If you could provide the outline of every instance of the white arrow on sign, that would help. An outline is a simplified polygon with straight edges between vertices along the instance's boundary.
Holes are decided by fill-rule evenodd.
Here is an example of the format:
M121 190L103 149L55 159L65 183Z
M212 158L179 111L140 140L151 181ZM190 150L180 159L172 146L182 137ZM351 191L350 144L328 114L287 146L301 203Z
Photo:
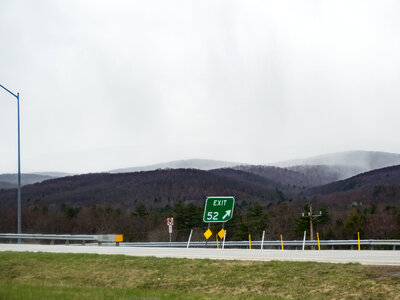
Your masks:
M222 219L226 219L225 218L230 216L231 214L231 210L227 210L226 213L222 218Z

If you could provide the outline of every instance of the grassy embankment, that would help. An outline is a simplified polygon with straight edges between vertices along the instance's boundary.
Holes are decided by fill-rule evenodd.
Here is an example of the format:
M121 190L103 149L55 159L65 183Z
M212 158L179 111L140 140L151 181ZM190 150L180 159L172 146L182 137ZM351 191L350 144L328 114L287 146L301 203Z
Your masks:
M356 264L332 264L293 262L255 262L200 260L157 258L148 257L144 258L114 255L25 253L0 252L0 299L108 299L112 298L123 299L277 299L285 298L298 299L359 299L400 299L400 267L386 267L364 266Z

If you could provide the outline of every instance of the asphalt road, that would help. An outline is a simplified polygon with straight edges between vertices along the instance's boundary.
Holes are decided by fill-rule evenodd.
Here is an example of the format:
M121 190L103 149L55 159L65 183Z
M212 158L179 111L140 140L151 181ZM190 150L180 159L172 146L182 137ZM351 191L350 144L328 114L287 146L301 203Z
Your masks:
M368 265L393 265L400 266L400 251L386 250L364 250L360 251L352 250L329 250L315 251L307 250L303 251L299 250L269 250L229 249L179 248L127 247L108 246L58 245L41 245L19 244L0 244L0 251L20 251L41 252L64 253L74 253L113 254L136 256L144 256L167 257L198 259L242 260L255 261L269 261L273 260L288 261L308 261L319 262L342 263L358 263Z

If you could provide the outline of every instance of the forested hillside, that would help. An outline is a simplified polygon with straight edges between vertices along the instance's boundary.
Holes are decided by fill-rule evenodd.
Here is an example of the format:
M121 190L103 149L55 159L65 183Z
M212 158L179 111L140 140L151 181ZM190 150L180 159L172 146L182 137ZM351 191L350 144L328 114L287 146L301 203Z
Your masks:
M210 172L193 169L172 169L143 172L114 174L102 173L80 175L55 179L23 187L22 200L25 205L34 205L38 203L49 206L63 203L73 206L89 206L93 204L100 205L107 204L113 207L134 209L138 203L142 203L150 210L163 208L180 200L192 202L201 205L207 195L235 195L238 200L237 204L257 202L267 204L271 202L282 200L283 194L272 186L266 186L232 177L220 175L218 171ZM16 190L0 190L0 207L6 207L14 204Z
M177 229L175 239L185 238L191 228L197 228L197 239L204 238L199 233L206 224L201 223L205 197L212 195L235 195L236 203L233 219L227 223L231 239L245 239L249 233L258 236L266 229L266 238L275 239L284 234L287 239L301 238L302 232L309 229L308 220L300 216L303 211L307 216L308 206L311 202L315 211L321 211L323 216L314 222L315 230L320 233L321 238L353 238L357 231L367 238L400 238L400 165L372 171L341 181L318 187L308 188L304 184L308 183L311 177L292 170L270 167L245 166L241 170L228 168L205 171L190 169L175 169L115 174L101 173L80 175L54 179L26 186L22 188L23 232L72 233L97 233L120 232L126 235L129 240L157 240L166 238L165 218L171 216L175 217ZM0 232L11 232L16 230L16 189L1 189L0 194Z

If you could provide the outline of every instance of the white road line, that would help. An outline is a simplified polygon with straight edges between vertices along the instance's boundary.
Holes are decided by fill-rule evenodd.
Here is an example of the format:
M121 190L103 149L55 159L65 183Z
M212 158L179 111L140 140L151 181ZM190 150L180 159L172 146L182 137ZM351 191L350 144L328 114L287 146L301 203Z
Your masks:
M0 244L0 251L19 251L65 253L83 253L102 254L119 255L142 256L169 257L180 258L203 259L232 260L265 261L277 260L282 261L307 261L337 263L358 263L368 265L391 265L400 266L400 251L384 250L366 250L362 251L350 250L325 250L321 251L301 250L268 250L228 249L180 248L119 247L113 246L88 246L66 245L44 245L14 244Z

